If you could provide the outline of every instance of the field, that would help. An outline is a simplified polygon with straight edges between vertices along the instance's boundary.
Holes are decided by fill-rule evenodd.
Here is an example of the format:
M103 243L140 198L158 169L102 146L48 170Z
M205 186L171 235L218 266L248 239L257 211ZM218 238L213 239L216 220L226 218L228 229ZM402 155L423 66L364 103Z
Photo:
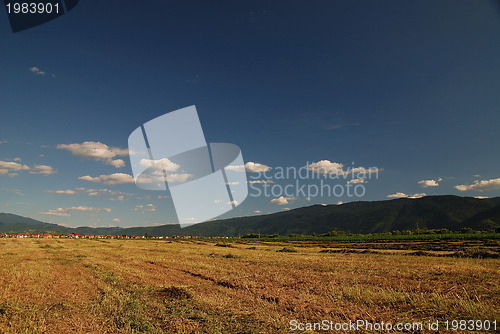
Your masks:
M500 320L500 240L378 241L343 242L339 241L268 241L250 240L222 241L197 240L102 240L38 239L0 239L0 333L289 333L293 319L303 324L328 320L339 324L362 320L372 323L424 323L424 332L438 332L427 330L428 323L439 320L439 332L446 332L445 321L474 319L496 321ZM419 332L416 328L405 331L394 330L390 333ZM355 332L370 332L363 328Z

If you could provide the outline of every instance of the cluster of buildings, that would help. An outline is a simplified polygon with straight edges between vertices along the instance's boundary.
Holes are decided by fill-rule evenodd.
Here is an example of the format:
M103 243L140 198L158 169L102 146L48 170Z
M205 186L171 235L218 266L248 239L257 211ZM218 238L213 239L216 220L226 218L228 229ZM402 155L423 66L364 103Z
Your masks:
M82 234L71 234L67 235L63 234L37 233L2 233L0 237L5 238L54 238L77 239L196 239L200 238L205 239L239 239L239 237L210 237L188 236L145 236L113 235L98 235L88 234L90 235Z

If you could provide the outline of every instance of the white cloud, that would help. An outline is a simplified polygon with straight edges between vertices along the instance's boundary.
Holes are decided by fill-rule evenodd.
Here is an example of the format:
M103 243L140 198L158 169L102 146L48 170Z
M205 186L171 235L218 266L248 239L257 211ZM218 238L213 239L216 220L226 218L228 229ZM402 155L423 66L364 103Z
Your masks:
M169 182L173 182L182 183L186 182L189 178L193 177L193 175L184 173L183 174L179 174L173 173L175 174L168 174L166 180ZM163 178L158 179L161 180L163 180ZM154 179L151 181L155 181Z
M145 205L138 205L132 210L137 211L141 211L141 213L149 212L153 212L156 211L156 206L155 206L152 204L149 204Z
M476 196L473 198L480 199L486 199L490 197L486 196Z
M440 184L437 182L443 180L440 177L438 180L438 181L435 180L429 179L431 180L422 180L418 182L419 185L424 188L431 187L436 187Z
M118 222L119 224L120 220L119 218L115 218L111 221L114 222Z
M59 216L64 217L69 217L72 215L68 214L70 213L60 212L56 210L49 210L45 212L40 212L40 214L47 215Z
M80 144L79 143L67 144L61 144L57 145L57 149L64 149L70 151L73 155L88 159L90 159L103 162L116 168L125 167L125 162L121 159L114 159L115 157L120 156L124 156L128 155L128 150L120 148L113 147L109 147L108 145L98 142L88 141Z
M15 162L12 162L0 161L0 170L15 171L25 170L29 170L31 169L29 166L20 164Z
M410 195L408 195L404 193L398 192L394 194L387 195L388 198L405 198L409 196Z
M37 75L39 75L43 76L47 73L41 70L37 67L31 67L29 70L33 73Z
M261 213L263 212L259 210L255 210L254 213Z
M120 168L125 166L125 161L122 159L115 159L117 160L112 160L108 162L107 163L112 166L116 168Z
M338 201L337 204L337 205L341 205L344 203L342 201Z
M348 184L354 184L363 183L367 183L365 179L363 178L359 178L357 179L353 179L349 181L348 180Z
M44 175L45 176L58 173L58 171L53 168L53 167L45 165L35 165L32 171L29 172L32 174Z
M72 195L77 193L73 190L45 190L42 192L47 193L57 194L61 194Z
M344 165L340 163L332 162L328 160L322 160L315 163L309 164L308 166L309 170L320 173L325 174L337 174L341 175L344 173L343 168Z
M344 166L342 163L332 162L328 160L322 160L315 163L310 164L306 165L309 170L322 174L347 175L352 174L353 178L354 177L362 175L367 175L373 173L377 173L381 170L373 166L369 168L359 167L350 168L343 170Z
M104 211L109 213L112 210L109 208L99 208L84 206L78 206L76 207L59 208L55 209L49 210L45 212L40 212L40 214L48 215L61 216L67 217L70 216L69 212L99 212Z
M75 188L76 191L85 192L90 197L105 194L112 196L120 195L115 198L110 198L110 200L114 200L121 201L125 199L125 196L132 196L133 194L126 193L124 192L107 189L89 189L81 187L79 187Z
M263 164L251 162L247 162L245 165L245 170L248 172L252 173L261 172L265 172L270 170L269 166L267 166Z
M397 193L386 196L389 198L406 198L415 199L420 198L426 196L426 193L416 193L412 195L408 195L404 193L398 192Z
M113 173L115 174L107 175L101 175L97 177L92 177L88 175L80 177L77 179L98 183L102 183L108 185L134 183L134 179L131 175L122 173Z
M278 198L273 199L269 202L280 205L283 205L290 204L288 203L297 199L294 197L285 197L281 196Z
M481 181L475 180L473 185L459 185L455 186L456 189L462 191L477 191L481 192L484 191L500 189L500 178L496 178L496 179L485 180Z
M17 157L12 160L15 161L21 162L21 158Z
M182 173L167 173L165 178L165 172L161 170L155 170L148 173L143 173L135 182L147 184L150 183L170 182L169 183L175 182L173 183L183 183L194 176L192 174Z
M245 171L251 173L265 172L270 170L270 167L266 165L258 163L252 162L248 162L244 165L230 166L228 166L224 168L230 171Z
M250 184L262 184L267 183L271 184L275 182L271 180L249 180L251 181L246 181Z
M180 165L173 162L166 158L165 158L157 160L141 159L139 165L144 168L151 168L160 170L164 170L168 172L176 172L180 167Z

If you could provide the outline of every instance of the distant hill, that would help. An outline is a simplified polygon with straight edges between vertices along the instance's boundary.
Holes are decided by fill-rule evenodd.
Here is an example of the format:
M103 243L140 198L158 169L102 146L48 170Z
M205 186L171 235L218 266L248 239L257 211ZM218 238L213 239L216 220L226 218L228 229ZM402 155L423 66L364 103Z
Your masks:
M192 234L215 235L235 235L249 233L275 234L286 235L292 233L302 234L325 233L334 230L344 231L350 233L377 233L398 230L413 230L417 228L460 230L463 226L474 229L493 228L500 227L500 218L497 210L500 205L500 197L491 199L478 199L469 197L449 196L428 196L417 199L401 199L367 202L353 202L340 205L315 205L267 215L235 218L204 223L190 226L183 230ZM489 219L486 226L484 219Z
M340 205L314 205L266 215L243 217L212 221L193 225L182 229L177 225L166 225L151 227L113 228L95 228L87 227L69 228L54 224L50 224L12 214L0 213L0 233L39 232L93 234L144 235L148 234L154 236L166 235L233 236L249 233L274 234L287 235L291 233L302 234L320 234L335 230L351 233L378 233L396 230L433 229L442 229L457 230L466 227L478 230L496 228L500 227L500 197L488 199L481 199L451 196L429 196L417 199L399 199L369 202L365 201L353 202Z
M54 224L45 223L40 221L12 214L6 213L0 213L0 233L15 233L22 232L39 231L53 229L59 229L64 227Z

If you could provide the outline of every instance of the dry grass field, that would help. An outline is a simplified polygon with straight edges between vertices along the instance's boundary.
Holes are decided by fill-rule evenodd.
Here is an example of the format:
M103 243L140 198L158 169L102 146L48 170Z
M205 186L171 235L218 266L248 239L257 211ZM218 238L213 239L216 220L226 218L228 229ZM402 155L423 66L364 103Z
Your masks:
M423 322L461 319L500 320L500 259L433 255L450 255L464 245L441 241L442 249L430 246L424 242L418 246L363 244L324 244L312 242L295 243L247 241L221 243L199 240L80 240L58 239L0 239L0 333L290 333L290 321L315 322L326 320L341 323L362 319L372 322ZM489 251L498 253L498 240L488 243ZM414 253L420 247L428 253ZM438 332L447 332L441 327Z

